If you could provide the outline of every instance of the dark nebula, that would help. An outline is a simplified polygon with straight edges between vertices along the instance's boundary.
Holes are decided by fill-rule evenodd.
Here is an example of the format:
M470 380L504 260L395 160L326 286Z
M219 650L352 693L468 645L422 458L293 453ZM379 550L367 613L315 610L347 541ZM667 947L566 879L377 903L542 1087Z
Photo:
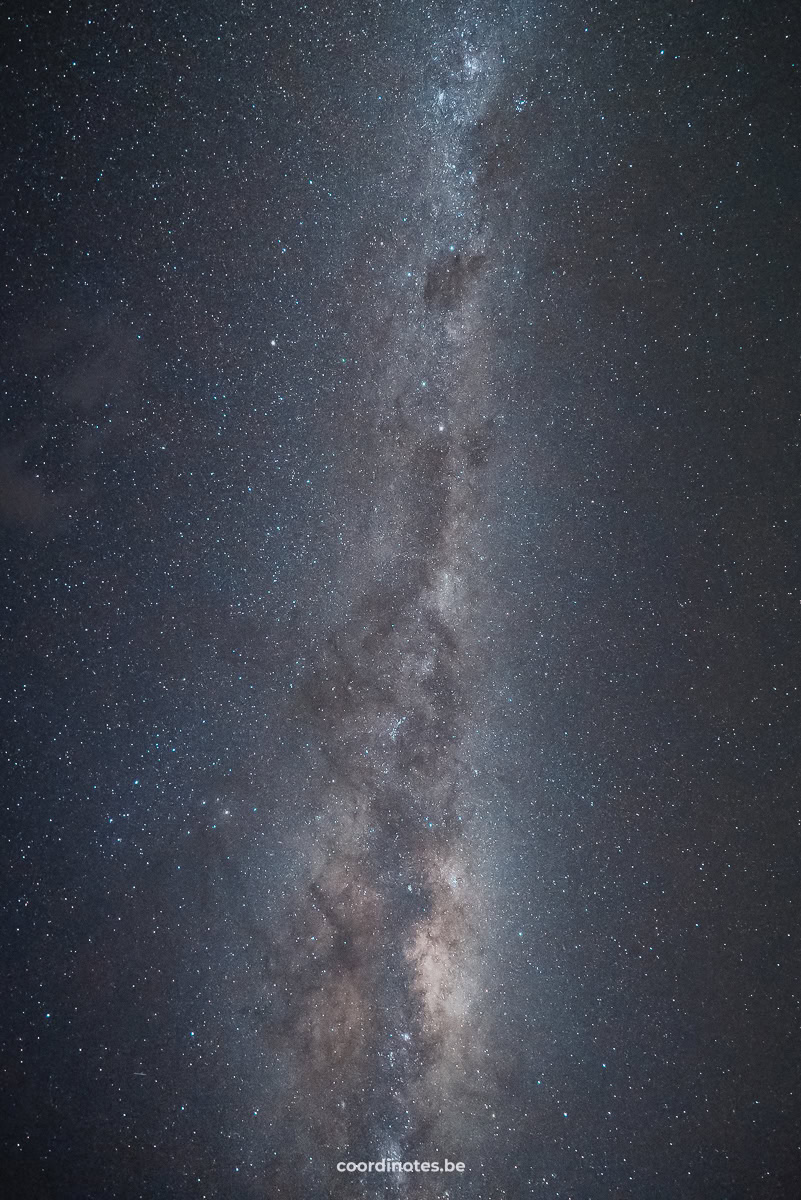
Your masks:
M3 1192L14 1200L336 1200L398 1196L416 1200L797 1200L801 1186L799 1030L798 609L798 48L786 6L478 3L249 4L9 8L6 23L5 441L0 449L0 519L7 590L5 632L6 971ZM464 1162L464 1172L347 1172L336 1164L382 1160Z
M465 256L458 253L447 255L427 268L424 295L426 307L433 310L446 311L458 308L465 300L472 282L479 275L486 260L486 255L482 253Z

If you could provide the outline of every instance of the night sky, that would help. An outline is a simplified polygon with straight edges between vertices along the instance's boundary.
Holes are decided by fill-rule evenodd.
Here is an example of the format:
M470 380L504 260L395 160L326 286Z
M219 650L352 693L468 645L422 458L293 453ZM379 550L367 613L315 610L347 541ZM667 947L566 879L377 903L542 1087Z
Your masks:
M73 4L3 6L4 332L0 507L4 629L2 1194L13 1200L516 1200L797 1200L801 1187L799 667L799 55L792 4L446 0ZM463 1160L461 1174L337 1172L337 1162Z

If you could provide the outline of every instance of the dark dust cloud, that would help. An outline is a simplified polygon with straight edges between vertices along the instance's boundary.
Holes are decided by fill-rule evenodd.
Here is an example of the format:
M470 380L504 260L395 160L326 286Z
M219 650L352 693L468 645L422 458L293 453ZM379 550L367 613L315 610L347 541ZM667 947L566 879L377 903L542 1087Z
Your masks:
M4 442L0 451L0 534L6 582L3 1193L24 1200L432 1198L475 1200L779 1200L799 1193L798 481L798 44L786 5L413 3L10 7L6 18ZM465 1162L464 1173L346 1173L337 1163L386 1159Z

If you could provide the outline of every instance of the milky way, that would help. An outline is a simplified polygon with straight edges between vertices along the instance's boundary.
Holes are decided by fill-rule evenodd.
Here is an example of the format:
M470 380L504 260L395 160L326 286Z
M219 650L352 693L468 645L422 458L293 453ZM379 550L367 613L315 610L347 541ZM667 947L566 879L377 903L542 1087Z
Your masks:
M497 455L497 429L502 417L497 375L493 373L493 292L497 292L501 258L477 179L481 160L468 146L497 86L499 63L469 21L429 47L419 98L420 125L412 147L404 147L405 186L427 217L414 231L415 244L394 247L398 288L380 322L363 302L349 296L350 354L368 364L359 381L358 422L347 430L350 486L366 495L367 521L350 566L351 604L342 624L324 633L303 690L303 706L319 744L319 766L305 793L315 821L297 840L299 890L285 936L272 957L271 985L281 991L281 1033L296 1063L289 1075L302 1098L293 1112L293 1138L305 1127L312 1159L325 1147L345 1158L450 1158L479 1153L484 1115L497 1103L492 1073L487 1071L497 994L492 977L492 947L496 937L486 821L476 742L481 725L482 679L487 672L486 629L488 473ZM331 1194L355 1185L330 1178ZM428 1194L417 1178L415 1195Z
M0 1193L22 1200L434 1200L797 1200L799 1175L798 736L798 409L797 45L788 4L492 3L451 0L228 0L212 5L9 6L3 48L6 222L0 552L5 577L2 787L4 984ZM462 1161L464 1172L347 1172L338 1163Z

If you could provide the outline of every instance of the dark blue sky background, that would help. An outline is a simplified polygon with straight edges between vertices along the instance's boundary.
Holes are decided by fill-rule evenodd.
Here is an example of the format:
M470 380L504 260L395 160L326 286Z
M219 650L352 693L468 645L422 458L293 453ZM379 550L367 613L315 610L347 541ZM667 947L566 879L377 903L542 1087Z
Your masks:
M412 494L438 485L431 463L394 471L384 402L424 313L423 282L446 220L433 206L428 134L447 122L456 28L467 28L493 82L480 117L464 126L454 174L470 179L488 264L480 312L487 414L470 510L490 548L474 569L479 678L463 676L492 862L483 881L496 909L497 992L483 1087L503 1104L504 1121L451 1148L472 1168L453 1196L661 1200L785 1200L800 1188L798 1020L798 41L788 5L734 3L456 6L410 5L12 6L5 11L3 440L0 446L0 551L5 579L4 780L6 998L3 1168L10 1196L65 1200L141 1197L323 1197L334 1193L335 1144L307 1171L303 1123L317 1101L285 1081L309 1045L273 1034L282 1018L263 993L289 976L283 930L311 868L292 842L328 768L315 688L349 652L355 625L401 612L402 574L371 575L376 505L414 513ZM425 398L397 400L407 431L447 396L449 360L441 360Z

